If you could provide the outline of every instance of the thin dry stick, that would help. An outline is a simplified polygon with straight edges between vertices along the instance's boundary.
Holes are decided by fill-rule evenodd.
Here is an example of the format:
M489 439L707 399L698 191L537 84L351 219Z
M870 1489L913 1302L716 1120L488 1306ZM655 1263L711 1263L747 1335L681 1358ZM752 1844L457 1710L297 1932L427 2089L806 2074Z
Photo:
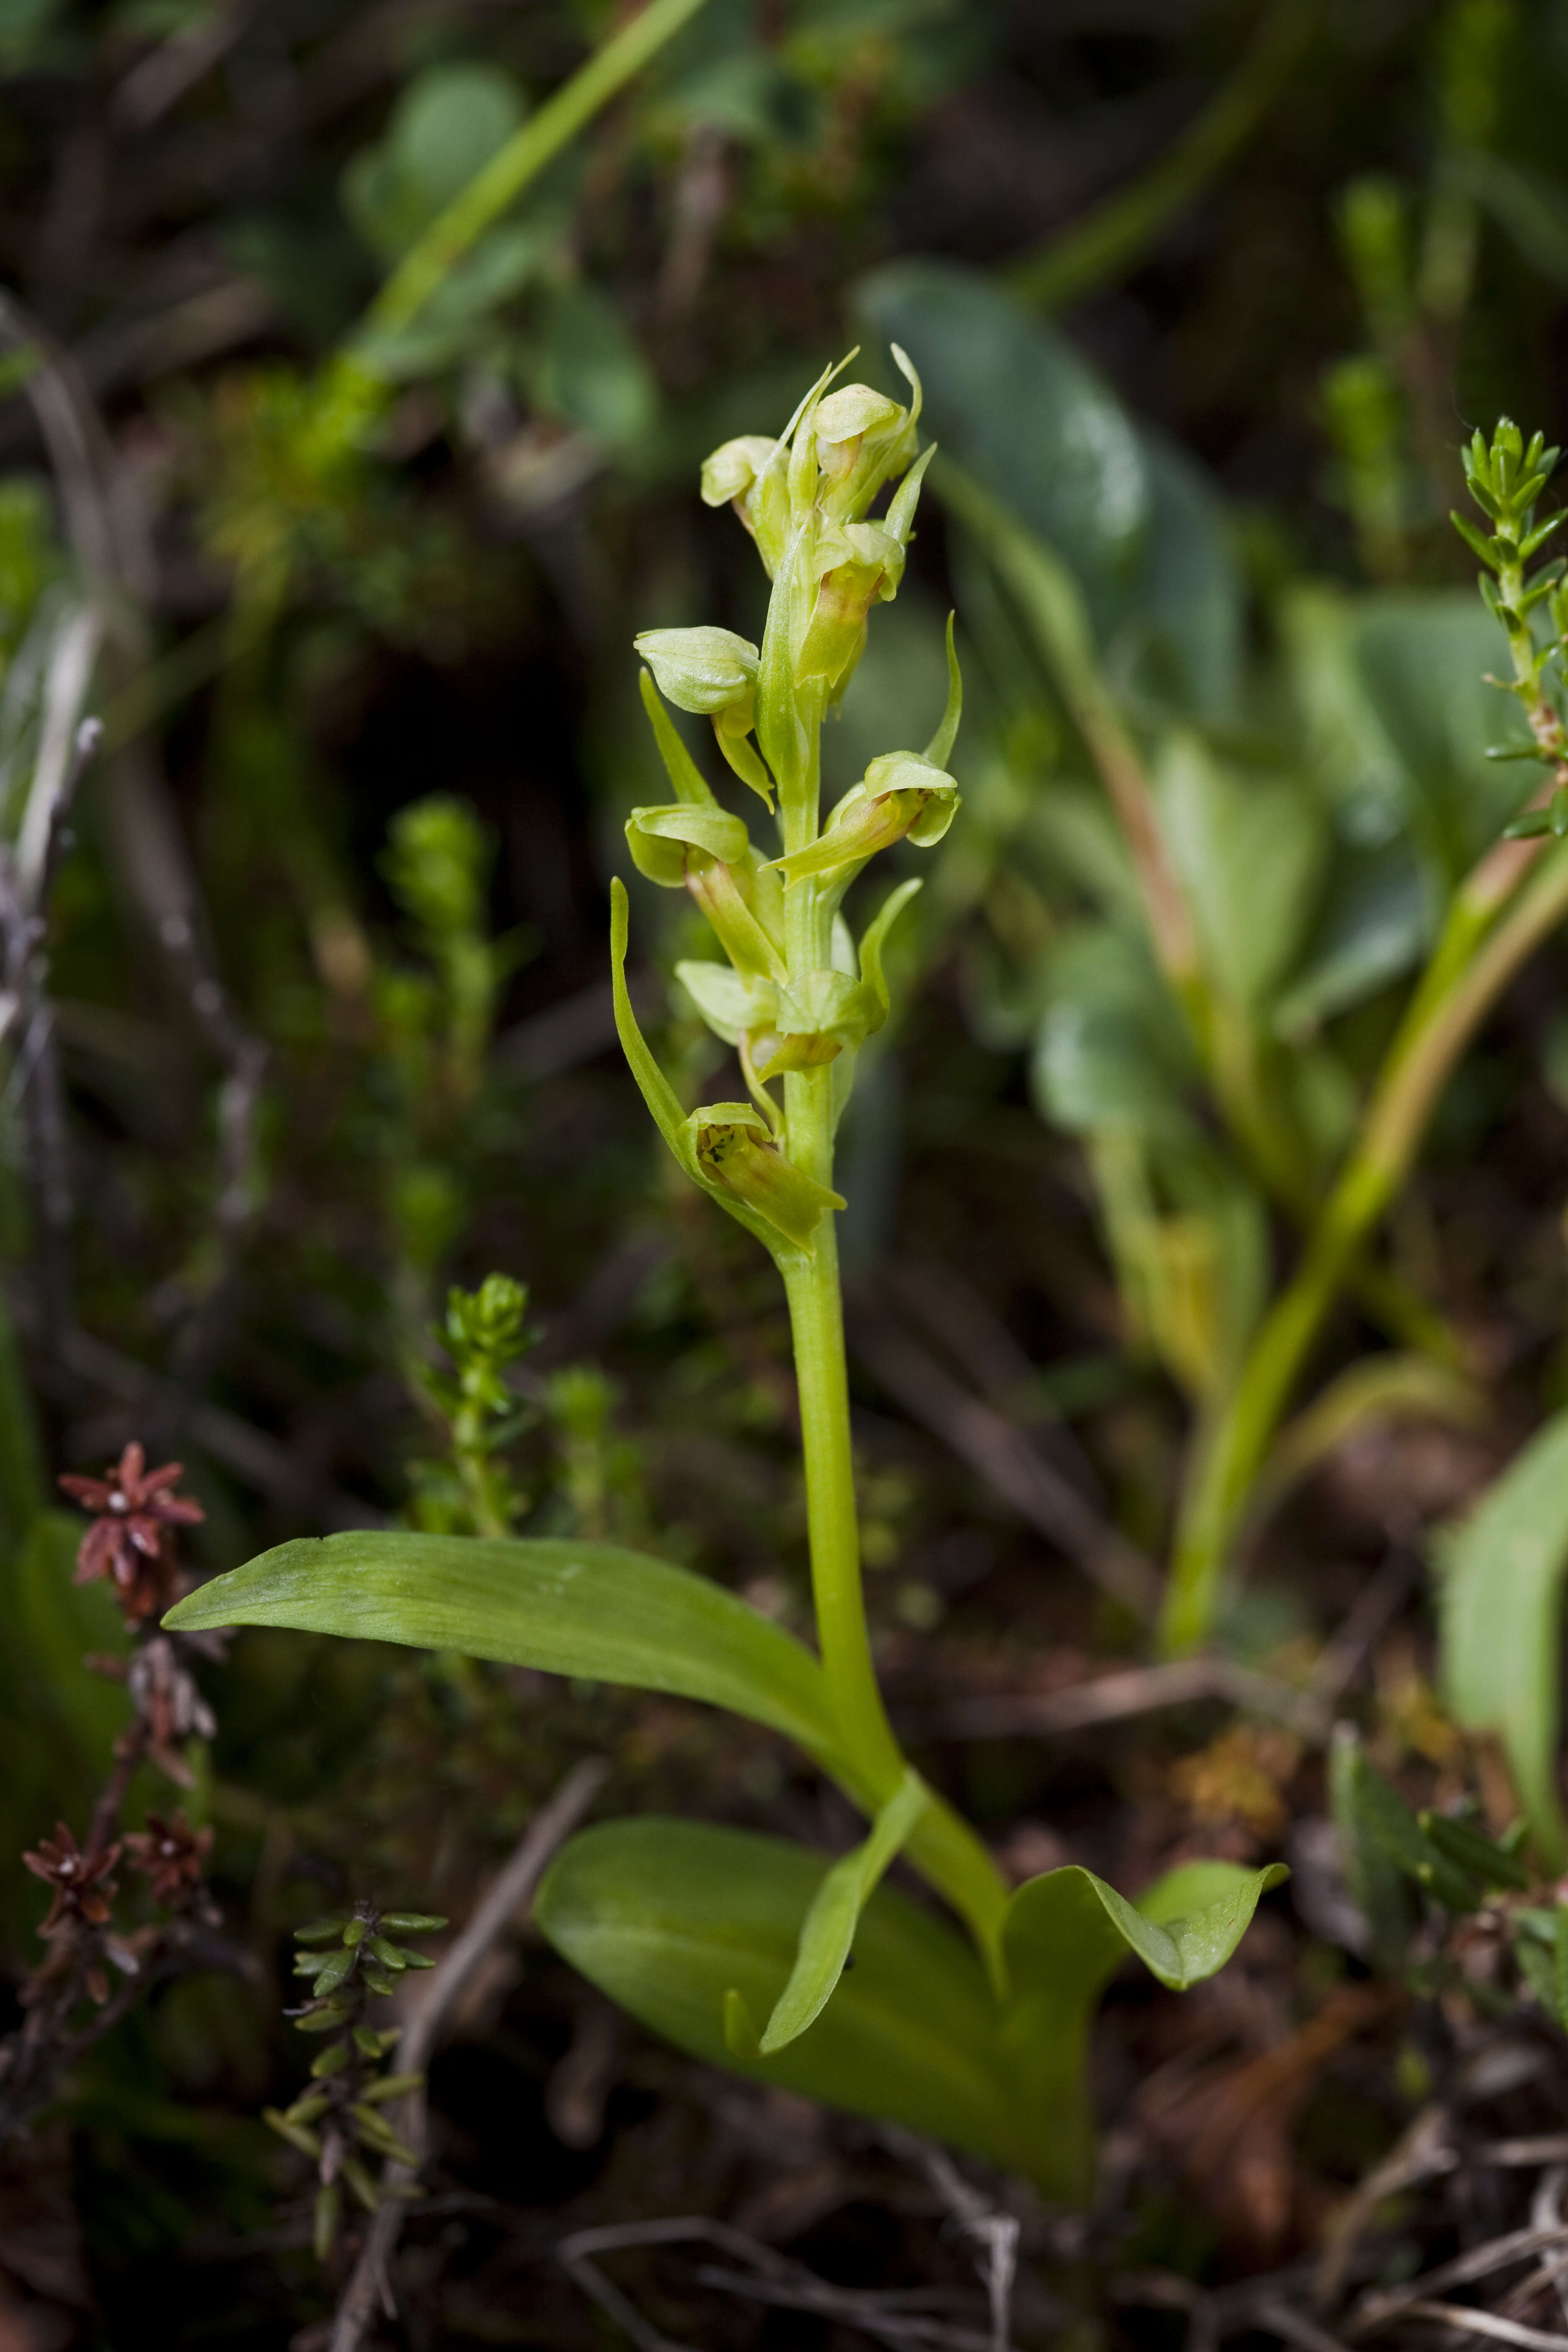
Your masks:
M984 2269L992 2328L990 2352L1008 2352L1013 2290L1016 2278L1019 2221L973 2186L942 2148L895 2127L883 2132L890 2146L921 2168L963 2231L979 2241L984 2250Z
M689 2348L665 2337L646 2320L634 2304L605 2274L594 2258L600 2254L645 2246L707 2241L774 2278L788 2277L790 2266L771 2250L727 2224L703 2217L676 2216L638 2223L610 2225L576 2231L560 2242L556 2256L583 2293L618 2325L640 2352L689 2352Z
M1154 1665L1118 1670L1058 1691L1037 1694L1001 1694L952 1700L933 1713L926 1728L938 1737L965 1739L1058 1736L1199 1700L1221 1700L1283 1722L1301 1737L1319 1745L1327 1738L1331 1721L1327 1712L1311 1695L1222 1657L1202 1656Z
M915 2346L929 2347L929 2352L996 2352L996 2336L889 2307L873 2292L841 2289L816 2278L784 2281L728 2272L712 2265L700 2265L695 2273L698 2283L734 2295L783 2308L808 2311L867 2333L894 2347Z
M184 1335L174 1369L187 1382L199 1383L210 1369L220 1313L256 1204L257 1108L267 1065L266 1048L239 1023L218 973L201 917L198 887L165 784L142 740L120 747L106 803L116 864L179 984L182 998L204 1042L225 1066L219 1102L220 1159L216 1272ZM113 495L114 452L92 397L74 361L14 298L0 290L0 344L29 352L37 363L23 383L58 481L68 537L91 597L110 687L140 679L150 666L143 613L155 585L155 568L145 531L137 529L128 502ZM74 1319L55 1314L49 1321L62 1332Z
M1409 2282L1405 2286L1365 2295L1347 2324L1344 2332L1352 2338L1371 2334L1410 2312L1415 2305L1441 2290L1474 2282L1492 2273L1568 2242L1568 2227L1545 2230L1524 2228L1500 2236Z
M594 2257L623 2250L691 2242L708 2242L749 2266L744 2273L700 2264L695 2273L698 2283L739 2297L835 2318L898 2347L920 2346L931 2352L996 2352L996 2338L910 2311L907 2295L837 2287L731 2225L703 2217L676 2216L647 2222L613 2225L577 2231L561 2242L556 2255L583 2292L626 2334L639 2352L689 2352L660 2334L602 2270ZM964 2185L966 2194L986 2217L991 2210ZM1005 2335L1000 2352L1008 2352Z
M1146 1622L1158 1606L1160 1578L1152 1562L1094 1508L1059 1472L1044 1461L1025 1434L952 1377L937 1360L884 1316L856 1309L850 1326L854 1351L900 1404L975 1470L1026 1520L1066 1553L1100 1586Z
M1252 2324L1300 2347L1302 2352L1347 2352L1339 2339L1285 2305L1272 2300L1257 2305L1252 2314Z
M1568 2339L1560 2334L1536 2328L1472 2307L1422 2300L1407 2305L1405 2316L1431 2319L1461 2333L1476 2334L1507 2345L1521 2347L1521 2352L1563 2352Z
M399 2073L423 2073L450 2017L489 1951L528 1903L551 1857L581 1821L607 1774L608 1765L596 1758L578 1764L536 1814L521 1843L432 1976L424 1998L402 2037L396 2059ZM374 2219L335 2316L329 2352L357 2352L378 2305L390 2315L394 2308L388 2270L405 2217L406 2193L416 2183L416 2169L392 2163L383 2172L387 2195ZM404 2101L397 2130L406 2144L423 2156L427 2136L426 2101L422 2088Z
M1357 2242L1383 2201L1420 2183L1456 2169L1461 2160L1452 2140L1452 2121L1446 2107L1435 2102L1421 2109L1389 2153L1365 2176L1326 2228L1312 2296L1321 2309L1338 2303L1348 2275Z

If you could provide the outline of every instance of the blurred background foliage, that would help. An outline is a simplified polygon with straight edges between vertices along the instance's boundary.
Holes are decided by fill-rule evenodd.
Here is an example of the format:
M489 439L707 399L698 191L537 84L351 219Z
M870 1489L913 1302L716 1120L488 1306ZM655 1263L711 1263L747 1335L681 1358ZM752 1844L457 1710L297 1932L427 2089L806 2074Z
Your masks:
M701 620L760 634L760 596L731 520L694 496L700 457L719 440L781 426L805 383L858 339L858 372L889 383L887 342L910 352L940 458L898 604L880 614L832 745L832 785L891 742L924 740L944 691L942 629L951 603L964 659L966 802L899 950L909 1009L879 1040L845 1132L866 1548L889 1679L931 1767L996 1839L1145 1875L1196 1834L1209 1851L1259 1853L1279 1833L1299 1755L1254 1748L1200 1770L1215 1725L1181 1716L1131 1748L942 1736L939 1700L1073 1680L1131 1629L1078 1576L1064 1494L1152 1552L1165 1546L1185 1433L1202 1423L1254 1328L1282 1235L1341 1149L1417 961L1479 851L1523 797L1522 770L1487 761L1516 723L1483 682L1501 643L1448 529L1458 445L1503 409L1549 431L1563 414L1568 10L1558 0L710 0L398 318L377 290L626 13L592 0L0 0L0 822L13 839L50 724L104 721L48 907L47 1003L11 1026L0 1100L0 1890L8 1966L19 1977L38 1909L10 1854L91 1801L123 1699L80 1658L114 1646L98 1590L68 1581L76 1525L50 1504L53 1473L98 1466L132 1436L186 1465L207 1513L195 1557L224 1568L287 1535L401 1519L459 1527L474 1467L503 1451L512 1524L650 1542L794 1620L805 1576L783 1302L733 1234L668 1181L612 1045L606 881L632 804L659 798L636 702L634 630ZM457 1916L568 1759L604 1751L621 1807L677 1803L832 1841L836 1821L761 1735L646 1700L419 1657L247 1634L209 1679L221 1727L190 1805L218 1830L214 1877L268 1969L289 1928L326 1901L376 1890ZM1426 1167L1394 1220L1393 1263L1458 1335L1489 1395L1427 1385L1414 1434L1347 1409L1228 1637L1242 1656L1276 1660L1323 1633L1390 1549L1449 1510L1566 1394L1561 1240L1568 1022L1550 947L1507 1000L1441 1105ZM220 1977L169 1988L92 2061L26 2191L53 2198L50 2284L14 2247L45 2226L0 2212L0 2269L36 2327L31 2342L278 2343L326 2309L292 2223L271 2219L283 2160L253 2122L268 2086L293 2088L286 2037L266 1996ZM669 2116L692 2071L643 2051L614 2080L609 2119L555 2129L551 2070L580 2045L581 1990L534 1956L450 2063L450 2162L475 2194L616 2216L632 2181L660 2164L660 2210L716 2194ZM1134 738L1284 1176L1226 1131L1149 950L1127 857L1093 760L1094 709ZM434 1339L449 1283L527 1285L527 1310L493 1358L510 1405L453 1449L457 1327ZM668 976L696 919L641 890L639 1003L695 1101L718 1049ZM587 2340L563 2286L534 2335L518 2333L531 2295L490 2242L426 2341ZM1352 2177L1388 2142L1400 2100L1324 2125L1330 2174ZM1414 1664L1378 1701L1389 1768L1433 1737ZM37 1054L58 1068L65 1139L52 1156L30 1110ZM469 2080L487 2032L504 2119ZM72 706L72 632L96 632ZM1372 1343L1348 1316L1337 1361Z

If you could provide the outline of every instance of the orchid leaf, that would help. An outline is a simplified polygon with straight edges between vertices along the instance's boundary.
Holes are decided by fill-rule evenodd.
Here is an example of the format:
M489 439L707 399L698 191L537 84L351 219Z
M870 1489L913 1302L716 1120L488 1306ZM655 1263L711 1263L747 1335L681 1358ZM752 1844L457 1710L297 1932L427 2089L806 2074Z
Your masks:
M714 796L688 750L665 707L650 671L645 667L638 675L641 696L668 779L678 799L693 806L711 808L717 805Z
M963 683L954 641L954 614L951 610L947 617L945 637L948 680L948 695L942 721L922 754L924 760L938 770L944 768L958 733L963 709Z
M753 2022L773 2013L792 1975L801 1925L830 1869L824 1856L776 1839L694 1822L647 1817L596 1826L574 1837L553 1862L539 1890L533 1916L554 1948L610 1998L690 2055L851 2111L905 2125L1013 2168L1036 2168L995 2053L996 2010L977 1959L952 1931L889 1889L879 1888L860 1912L851 1969L842 1971L812 2023L775 2053L763 2056Z
M1439 1650L1444 1696L1456 1719L1468 1729L1495 1733L1502 1743L1542 1859L1554 1872L1568 1863L1568 1833L1555 1780L1560 1724L1559 1655L1563 1580L1568 1563L1568 1412L1561 1412L1540 1431L1487 1491L1468 1520L1438 1539L1437 1559L1441 1573Z
M1166 1986L1180 1990L1217 1971L1239 1943L1262 1893L1287 1874L1280 1864L1255 1873L1218 1862L1190 1865L1158 1883L1134 1906L1093 1874L1073 1864L1029 1880L1011 1897L1002 1944L1014 1991L1003 2028L1003 2050L1027 2110L1054 2118L1042 2187L1070 2202L1085 2201L1093 2190L1095 2137L1088 2079L1089 2035L1096 2006L1110 1977L1131 1951Z
M826 1872L802 1925L794 1969L760 2041L761 2053L769 2056L801 2036L821 2013L845 1969L861 1913L890 1863L907 1842L929 1801L920 1777L910 1769L893 1797L879 1811L868 1838Z
M729 1709L783 1732L821 1760L837 1750L827 1686L817 1662L800 1643L724 1588L679 1567L615 1545L551 1539L494 1539L382 1531L356 1531L285 1544L198 1588L164 1620L174 1631L258 1623L403 1643L679 1695Z

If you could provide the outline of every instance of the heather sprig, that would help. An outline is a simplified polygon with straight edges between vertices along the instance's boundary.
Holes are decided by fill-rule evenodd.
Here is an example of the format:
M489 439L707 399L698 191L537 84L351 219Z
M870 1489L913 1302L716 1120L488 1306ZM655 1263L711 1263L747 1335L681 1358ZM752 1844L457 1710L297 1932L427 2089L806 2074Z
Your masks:
M295 1974L310 1979L310 1996L301 2007L287 2011L302 2033L331 2036L312 2062L309 2084L285 2111L267 2107L263 2116L271 2128L317 2167L313 2242L318 2258L326 2262L338 2240L345 2186L366 2214L374 2214L391 2188L377 2169L389 2160L412 2168L418 2158L395 2131L383 2109L421 2085L422 2075L385 2072L386 2061L400 2039L400 2029L373 2023L371 2004L394 1993L406 1971L432 1968L435 1963L398 1939L434 1932L447 1926L445 1917L404 1911L387 1911L363 1902L352 1910L310 1920L296 1930Z

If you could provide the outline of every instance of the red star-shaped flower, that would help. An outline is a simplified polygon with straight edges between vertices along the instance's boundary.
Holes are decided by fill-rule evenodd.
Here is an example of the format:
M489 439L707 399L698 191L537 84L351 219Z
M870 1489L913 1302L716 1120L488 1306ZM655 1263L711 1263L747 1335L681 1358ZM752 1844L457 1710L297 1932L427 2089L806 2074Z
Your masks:
M122 1851L118 1841L93 1856L83 1852L68 1824L58 1822L54 1839L41 1839L37 1851L24 1853L22 1859L28 1871L52 1887L53 1901L39 1933L48 1937L69 1916L94 1927L105 1926L110 1917L110 1901L117 1889L109 1875Z
M106 1577L111 1580L127 1622L134 1625L163 1611L176 1596L177 1568L167 1531L174 1527L198 1523L205 1517L199 1503L172 1492L183 1475L183 1465L174 1462L148 1471L143 1446L134 1441L127 1444L118 1464L100 1479L69 1474L60 1475L59 1486L96 1517L79 1546L75 1581L85 1582Z
M169 1822L149 1811L144 1832L131 1833L123 1840L132 1869L148 1876L153 1899L168 1909L181 1907L201 1890L204 1866L215 1837L211 1826L193 1832L182 1809Z

